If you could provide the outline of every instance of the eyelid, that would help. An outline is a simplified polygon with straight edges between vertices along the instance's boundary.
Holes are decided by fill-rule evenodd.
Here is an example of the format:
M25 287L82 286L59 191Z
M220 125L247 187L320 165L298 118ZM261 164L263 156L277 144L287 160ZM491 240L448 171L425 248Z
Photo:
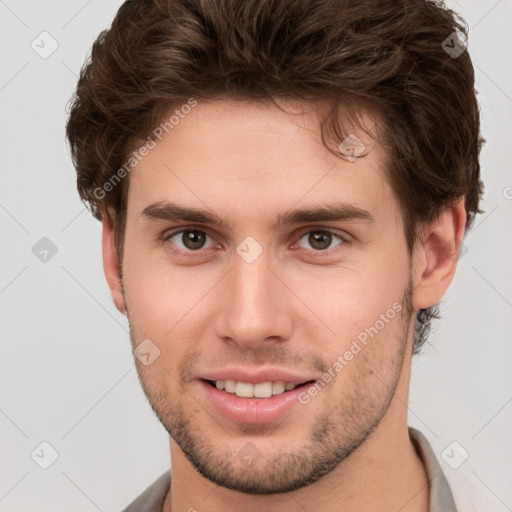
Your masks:
M334 228L319 226L308 226L304 228L300 228L298 232L295 236L300 238L306 234L310 232L316 232L327 233L339 238L345 242L349 242L349 234L344 231L340 231Z
M181 226L164 231L159 238L165 241L166 240L175 235L185 231L198 231L206 234L212 238L214 238L209 229L205 227L201 226Z

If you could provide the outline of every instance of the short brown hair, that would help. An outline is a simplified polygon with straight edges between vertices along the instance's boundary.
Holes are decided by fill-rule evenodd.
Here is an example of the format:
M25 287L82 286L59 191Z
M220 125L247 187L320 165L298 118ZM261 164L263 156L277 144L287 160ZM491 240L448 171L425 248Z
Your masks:
M483 140L480 135L479 111L474 86L474 70L467 50L458 56L446 52L443 43L457 33L467 37L464 21L440 2L422 0L214 0L126 0L120 8L110 28L100 33L80 74L66 127L80 195L98 219L103 213L114 228L117 254L122 262L128 179L123 179L119 187L109 187L108 193L97 194L126 161L137 140L146 140L153 129L175 108L194 98L198 100L235 99L272 102L279 97L309 101L328 99L332 107L322 124L322 142L333 154L323 135L326 128L338 142L346 137L337 108L363 107L378 118L379 140L387 147L390 163L387 172L401 209L409 253L418 239L420 226L435 220L443 209L464 196L467 215L467 229L471 227L484 188L480 179L479 153ZM439 318L438 305L420 311L416 322L414 350L416 354L428 336L431 318Z

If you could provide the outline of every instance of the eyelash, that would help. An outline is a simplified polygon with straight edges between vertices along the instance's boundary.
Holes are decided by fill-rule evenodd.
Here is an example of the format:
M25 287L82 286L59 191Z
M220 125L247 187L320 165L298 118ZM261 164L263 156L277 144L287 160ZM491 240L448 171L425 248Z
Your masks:
M328 234L339 240L341 243L333 249L336 250L336 248L345 245L348 241L347 237L337 232L327 228L320 228L314 229L308 228L308 230L302 231L297 240L298 241L307 234L312 233L317 233ZM165 242L169 242L170 238L186 231L193 231L202 233L213 239L213 238L206 230L192 227L187 227L171 232L164 232L160 238L161 241ZM177 248L172 248L171 251L176 254L189 258L197 258L202 256L201 254L202 248L196 251L188 250L187 251ZM321 257L327 254L329 254L332 249L320 250L309 250L300 248L298 249L316 253L315 257Z

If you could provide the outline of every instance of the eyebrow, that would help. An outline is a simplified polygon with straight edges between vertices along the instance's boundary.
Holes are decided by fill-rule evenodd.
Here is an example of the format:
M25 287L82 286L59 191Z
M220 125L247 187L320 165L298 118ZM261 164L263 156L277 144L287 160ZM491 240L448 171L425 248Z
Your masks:
M352 204L340 203L328 203L320 206L313 206L300 209L295 209L276 215L270 228L274 230L282 226L321 221L361 221L369 223L375 223L374 217L366 210ZM140 215L148 220L183 221L202 224L208 224L225 228L231 230L233 226L230 222L223 219L211 210L186 207L173 202L161 201L151 204L143 209Z

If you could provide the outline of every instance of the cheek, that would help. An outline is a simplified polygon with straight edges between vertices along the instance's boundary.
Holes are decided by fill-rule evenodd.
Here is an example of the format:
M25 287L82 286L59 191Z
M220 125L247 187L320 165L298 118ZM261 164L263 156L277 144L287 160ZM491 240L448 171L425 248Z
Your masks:
M156 272L148 262L137 258L136 254L132 253L125 260L123 267L123 279L127 308L131 327L134 335L151 338L162 338L173 324L173 312L176 308L173 297L180 297L172 283L164 281L165 275L161 272Z
M351 316L347 315L337 321L336 334L329 342L325 341L320 349L324 354L324 359L329 368L327 373L336 375L332 390L345 396L347 393L378 405L380 399L385 396L395 380L403 358L403 351L407 342L407 334L404 329L403 317L405 310L401 301L396 301L391 305L376 307L371 310L362 308Z
M199 329L204 327L204 319L209 312L204 308L214 307L208 297L204 297L206 292L218 281L219 276L211 271L198 271L199 267L193 268L174 268L166 261L152 262L149 254L139 255L132 253L126 261L124 273L125 290L127 298L127 307L135 344L147 337L158 344L163 356L172 351L171 361L175 361L177 352L191 345L189 340L198 338L197 333Z
M350 339L355 337L366 328L373 326L384 315L384 321L394 318L403 305L404 292L408 282L408 274L406 269L400 266L388 266L372 265L366 264L363 269L343 268L330 272L326 269L316 272L314 276L308 277L302 274L294 279L293 288L304 302L323 322L332 336L340 341Z

